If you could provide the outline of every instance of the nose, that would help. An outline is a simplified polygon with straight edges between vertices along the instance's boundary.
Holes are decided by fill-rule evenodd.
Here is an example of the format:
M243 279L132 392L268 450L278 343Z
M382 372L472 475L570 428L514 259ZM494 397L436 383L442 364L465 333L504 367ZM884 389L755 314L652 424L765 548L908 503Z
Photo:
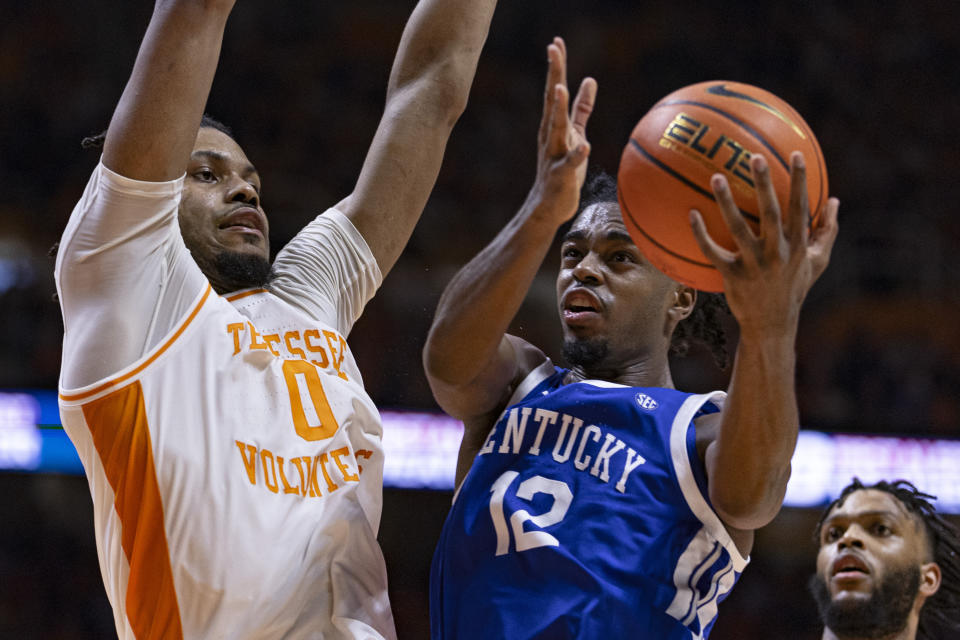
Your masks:
M259 207L259 197L255 188L251 183L236 174L232 174L228 183L226 197L227 201L232 202L241 202L255 207Z
M580 284L599 284L602 280L602 263L599 257L595 252L591 251L586 254L576 265L571 272L573 276Z
M851 548L863 549L864 546L862 537L859 526L853 525L854 526L847 527L842 537L838 541L838 549L842 550L847 548Z

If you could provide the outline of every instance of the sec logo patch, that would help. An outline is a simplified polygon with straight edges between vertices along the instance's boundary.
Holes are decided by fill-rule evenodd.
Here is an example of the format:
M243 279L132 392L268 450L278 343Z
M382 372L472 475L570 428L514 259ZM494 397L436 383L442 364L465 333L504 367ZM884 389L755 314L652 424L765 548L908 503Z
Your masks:
M637 393L635 397L637 403L639 407L647 411L651 411L655 410L658 406L657 401L653 398L643 393Z

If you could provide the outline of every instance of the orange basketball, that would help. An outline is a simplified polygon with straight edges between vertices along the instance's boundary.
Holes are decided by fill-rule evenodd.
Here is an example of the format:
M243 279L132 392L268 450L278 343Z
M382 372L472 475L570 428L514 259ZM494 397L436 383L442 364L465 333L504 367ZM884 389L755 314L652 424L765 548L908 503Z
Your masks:
M766 157L783 216L788 210L790 179L789 158L794 149L804 153L812 227L817 225L828 196L827 172L821 149L810 127L789 104L763 89L736 82L712 81L686 86L661 99L637 124L622 154L618 175L618 196L624 222L632 238L651 263L673 279L703 291L719 292L724 290L720 274L699 250L689 222L689 211L695 208L701 212L708 231L717 243L731 250L736 248L710 187L711 175L725 173L736 203L755 232L759 229L758 206L749 163L752 154L759 153Z

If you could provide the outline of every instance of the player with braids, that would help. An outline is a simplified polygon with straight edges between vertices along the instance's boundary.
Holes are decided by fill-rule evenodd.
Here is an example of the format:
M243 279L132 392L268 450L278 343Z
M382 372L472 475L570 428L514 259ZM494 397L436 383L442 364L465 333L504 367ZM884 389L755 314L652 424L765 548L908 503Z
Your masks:
M819 549L816 573L809 584L825 626L822 640L937 640L960 637L960 532L938 512L932 502L936 497L922 492L907 480L883 481L867 485L855 478L824 511L815 531Z
M726 334L721 323L723 317L729 316L730 312L722 294L698 291L696 304L690 315L678 324L671 341L671 352L681 357L687 355L692 340L697 340L708 346L717 366L725 370L729 363Z
M719 606L746 567L755 529L768 523L781 508L799 427L794 386L795 338L801 301L826 266L836 231L837 200L831 200L822 227L808 236L804 164L798 153L792 159L790 207L782 221L767 165L759 154L751 158L762 222L759 237L750 231L733 201L725 176L713 176L714 194L739 248L733 253L716 247L695 212L690 222L704 254L722 273L726 298L741 330L728 392L688 393L675 389L667 357L677 329L693 315L701 294L656 270L626 232L611 179L603 180L579 205L589 149L584 131L594 103L596 83L587 78L571 102L567 88L565 44L558 38L548 46L549 66L540 131L537 175L525 203L488 246L457 273L442 295L424 350L425 372L439 406L465 424L456 475L457 493L432 562L430 613L433 639L606 638L705 639L716 621ZM556 288L566 368L556 367L538 347L506 333L559 229L572 218L562 238ZM721 334L704 332L718 309L712 301L681 339L706 338L719 345Z

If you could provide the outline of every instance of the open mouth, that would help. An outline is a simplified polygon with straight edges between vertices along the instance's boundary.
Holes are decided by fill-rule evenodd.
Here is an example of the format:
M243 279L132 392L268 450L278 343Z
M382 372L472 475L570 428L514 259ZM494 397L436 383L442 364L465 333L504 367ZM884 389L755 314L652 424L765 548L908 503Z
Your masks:
M578 305L574 304L568 306L567 309L574 313L587 312L596 312L597 310L595 307L587 305Z
M264 236L264 229L262 221L257 211L250 208L242 208L228 215L219 222L218 228L222 230L227 230Z
M839 578L859 578L869 575L869 570L865 562L855 555L846 555L836 560L832 567L832 576Z
M601 303L594 293L584 288L577 288L571 290L566 293L562 301L562 309L565 316L588 314L598 314L601 310Z

